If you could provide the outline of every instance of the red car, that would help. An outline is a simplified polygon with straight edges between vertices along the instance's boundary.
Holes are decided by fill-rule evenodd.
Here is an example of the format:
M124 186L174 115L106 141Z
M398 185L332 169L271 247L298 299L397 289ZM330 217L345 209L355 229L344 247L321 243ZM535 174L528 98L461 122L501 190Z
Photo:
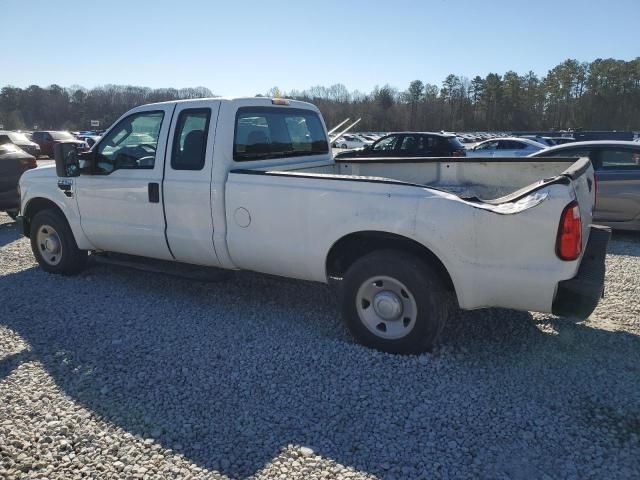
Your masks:
M88 145L85 141L79 140L70 133L66 131L35 131L32 135L32 141L38 144L42 155L46 155L53 159L54 153L53 149L55 144L61 142L67 142L77 143L79 151L81 151L90 149Z
M20 207L20 195L18 191L18 182L22 174L27 170L37 166L35 157L27 153L12 143L0 145L0 211L6 211L12 218L16 218Z

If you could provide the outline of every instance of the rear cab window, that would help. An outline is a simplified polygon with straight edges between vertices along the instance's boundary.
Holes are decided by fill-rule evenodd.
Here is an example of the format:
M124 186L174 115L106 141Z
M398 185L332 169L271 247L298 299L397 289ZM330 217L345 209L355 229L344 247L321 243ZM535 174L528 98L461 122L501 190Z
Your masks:
M211 111L211 108L201 108L197 109L186 109L181 111L178 118L174 138L171 161L171 167L175 170L199 170L203 169L205 162L205 157Z
M322 123L318 114L312 110L293 108L271 107L240 107L237 112L234 138L233 157L236 162L325 154L329 154L329 145Z

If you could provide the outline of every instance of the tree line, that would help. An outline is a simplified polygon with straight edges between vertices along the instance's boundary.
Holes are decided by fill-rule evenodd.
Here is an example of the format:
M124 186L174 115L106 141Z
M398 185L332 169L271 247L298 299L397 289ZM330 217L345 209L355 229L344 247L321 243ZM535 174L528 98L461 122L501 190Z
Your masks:
M499 130L524 131L574 129L595 130L640 130L640 57L630 61L611 59L598 59L590 63L569 59L551 69L544 78L531 71L522 75L510 70L504 74L490 73L485 77L476 76L471 78L449 74L439 86L416 79L403 91L388 85L377 87L370 93L350 92L341 84L328 87L315 87L302 91L280 92L275 88L268 93L309 101L319 106L328 125L336 125L346 117L363 119L357 129L376 131L407 130L440 131L484 131Z
M6 86L0 90L0 123L7 129L48 129L89 130L91 120L100 121L100 128L106 128L126 111L136 106L148 103L175 100L201 98L214 96L210 90L204 87L178 89L170 88L153 89L144 87L115 85L109 85L88 89L78 86L64 88L58 85L53 85L43 88L34 84L24 89Z
M350 91L342 84L284 92L275 87L264 94L268 96L279 96L312 102L320 108L329 127L347 118L363 118L357 129L374 131L413 130L437 131L520 130L526 131L570 129L601 130L640 130L640 57L633 60L597 59L590 63L569 59L554 67L543 78L531 71L522 75L512 70L502 74L493 73L472 78L449 74L439 86L416 79L403 91L388 85L376 87L369 93ZM97 120L106 127L127 110L138 105L152 102L214 96L210 90L203 87L179 89L152 89L143 87L112 85L87 89L77 86L66 88L53 85L44 88L32 85L24 89L7 86L0 91L0 123L7 129L58 128L77 130L89 128L90 120Z

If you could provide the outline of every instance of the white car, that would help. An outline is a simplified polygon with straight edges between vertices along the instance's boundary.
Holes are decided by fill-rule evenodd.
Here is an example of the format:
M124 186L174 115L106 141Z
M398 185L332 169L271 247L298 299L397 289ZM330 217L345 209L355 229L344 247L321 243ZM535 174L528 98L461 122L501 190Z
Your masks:
M362 138L353 134L348 135L344 135L333 142L339 148L345 149L349 149L364 148L365 145L369 145L374 143L370 141L366 141Z
M467 150L467 157L522 157L530 155L547 147L540 143L528 139L516 137L505 137L492 139L481 142L472 148Z
M137 107L121 116L90 151L78 153L71 142L55 146L56 165L28 170L20 178L22 232L31 239L32 254L46 272L69 275L82 271L90 252L125 254L133 261L160 260L235 270L246 269L284 277L332 284L338 290L343 320L358 341L387 352L414 353L431 348L453 310L498 307L588 318L602 295L608 231L590 225L595 194L594 171L588 159L473 160L461 157L417 159L385 158L333 160L326 127L316 106L293 100L262 98L226 99L213 98L159 103ZM51 278L51 288L64 288Z

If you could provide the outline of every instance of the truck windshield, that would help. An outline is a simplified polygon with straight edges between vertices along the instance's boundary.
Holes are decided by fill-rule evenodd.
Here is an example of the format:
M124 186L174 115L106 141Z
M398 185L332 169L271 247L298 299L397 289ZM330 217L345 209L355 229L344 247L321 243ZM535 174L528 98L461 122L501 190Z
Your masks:
M238 109L236 117L236 122L234 142L234 161L246 161L323 154L328 154L328 143L322 123L317 113L310 110L292 108L272 107L246 107Z

